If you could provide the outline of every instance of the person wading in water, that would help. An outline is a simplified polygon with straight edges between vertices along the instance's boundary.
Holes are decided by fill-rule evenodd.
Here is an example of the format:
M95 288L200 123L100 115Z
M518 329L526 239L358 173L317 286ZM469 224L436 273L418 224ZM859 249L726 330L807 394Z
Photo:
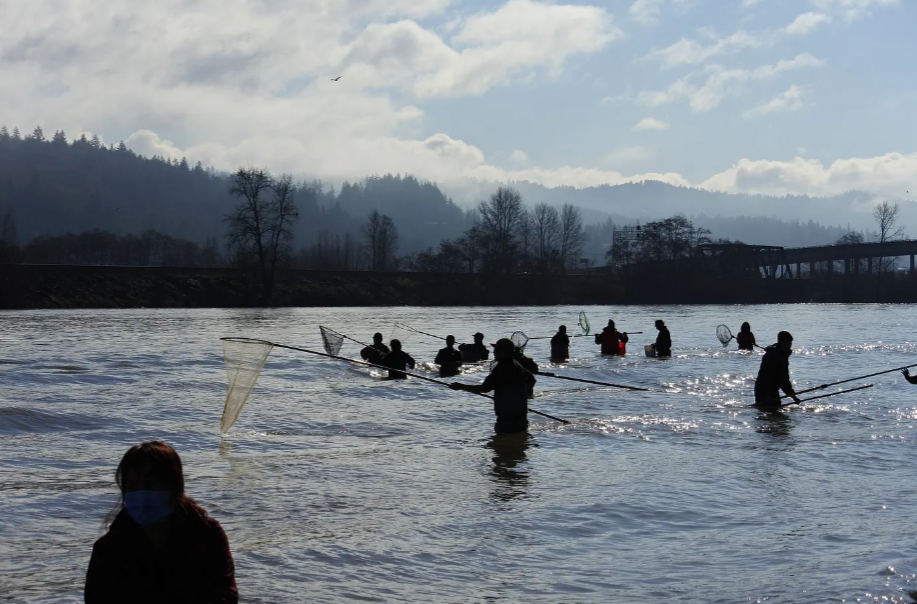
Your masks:
M553 362L562 362L569 359L570 336L566 332L566 325L560 325L556 334L551 339L551 351L550 360Z
M461 354L461 360L465 363L471 363L488 360L490 352L484 342L484 335L479 332L473 335L474 340L474 344L460 344L458 348Z
M360 354L362 359L375 364L379 364L391 351L387 345L383 341L383 334L376 332L373 337L373 344L365 347L360 351Z
M435 358L434 363L440 366L439 373L440 377L450 377L458 374L461 363L461 354L454 348L455 338L453 335L447 335L445 340L447 346L439 350Z
M402 372L408 368L414 369L416 363L414 359L402 350L401 342L397 338L390 341L391 348L391 352L381 360L379 364L389 368L387 379L406 379L407 375Z
M739 334L736 337L737 344L739 350L746 350L750 351L753 350L756 343L755 337L748 322L744 322L741 326Z
M781 331L778 335L777 342L765 348L765 353L762 358L757 378L755 384L755 406L767 411L777 411L781 406L779 390L783 390L785 394L792 397L795 402L800 402L790 381L789 368L789 358L792 353L792 347L793 337L788 331Z
M472 385L455 382L449 385L453 389L476 393L494 392L494 410L496 417L494 429L497 434L525 431L528 426L528 412L527 401L537 379L513 359L515 346L509 338L502 338L495 343L494 350L496 365L480 385Z
M601 355L615 356L620 354L620 343L627 343L629 340L627 333L619 332L615 327L615 322L609 319L607 327L601 332L596 334L594 338L595 344L601 345Z

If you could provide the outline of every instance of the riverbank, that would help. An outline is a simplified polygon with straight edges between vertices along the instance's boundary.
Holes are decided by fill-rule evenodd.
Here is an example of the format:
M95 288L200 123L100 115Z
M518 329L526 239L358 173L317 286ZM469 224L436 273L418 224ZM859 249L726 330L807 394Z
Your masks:
M684 273L643 275L624 279L603 274L551 275L517 274L510 275L329 271L280 271L271 305L281 307L350 306L444 306L598 304L752 304L820 302L848 303L863 302L917 302L917 279L887 275L883 282L872 276L826 279L728 279ZM231 269L48 265L0 265L0 309L87 308L189 308L262 306L256 286Z

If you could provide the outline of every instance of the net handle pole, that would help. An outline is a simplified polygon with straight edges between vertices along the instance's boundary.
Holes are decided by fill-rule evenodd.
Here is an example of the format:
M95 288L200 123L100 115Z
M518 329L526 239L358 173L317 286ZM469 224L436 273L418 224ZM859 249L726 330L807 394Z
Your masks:
M625 389L633 391L642 391L647 392L651 391L650 389L611 383L591 380L558 375L553 373L537 371L536 375L551 377L557 379L572 381L591 384Z
M797 395L824 389L830 387L881 375L915 367L917 367L917 364L911 364L909 365L895 368L860 376L838 381L833 383L820 385L794 393ZM781 396L781 399L790 397L790 395Z
M780 409L791 405L804 403L810 401L847 393L874 387L873 383L837 392L824 394L803 399L795 401L780 405Z
M446 340L446 338L441 336L424 332L402 323L395 323L394 325L408 330L417 333L431 337L442 340Z
M530 337L529 340L551 339L554 336L539 336L537 337ZM620 332L627 335L641 335L645 332L640 331L638 332ZM585 337L591 334L575 334L568 337L574 338L577 337Z
M380 365L339 356L299 347L279 344L263 340L251 340L249 341L270 345L274 347L312 354L325 357L354 363L386 370L390 370L391 368ZM449 387L450 383L439 380L407 371L397 370L407 375ZM569 421L529 408L530 412L546 417L565 424L571 423ZM484 393L474 393L480 396L490 399L494 398ZM221 340L234 340L234 338L221 338Z

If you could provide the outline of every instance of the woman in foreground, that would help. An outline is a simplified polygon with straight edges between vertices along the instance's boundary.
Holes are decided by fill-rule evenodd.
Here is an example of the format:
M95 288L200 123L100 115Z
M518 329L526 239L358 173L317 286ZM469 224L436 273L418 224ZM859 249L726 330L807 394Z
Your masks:
M95 543L87 574L84 599L87 604L123 602L143 603L152 602L225 604L238 602L233 560L226 535L218 522L208 516L205 510L185 494L181 460L174 448L160 441L148 441L130 448L120 462L115 477L121 493L119 505L112 513L107 533Z

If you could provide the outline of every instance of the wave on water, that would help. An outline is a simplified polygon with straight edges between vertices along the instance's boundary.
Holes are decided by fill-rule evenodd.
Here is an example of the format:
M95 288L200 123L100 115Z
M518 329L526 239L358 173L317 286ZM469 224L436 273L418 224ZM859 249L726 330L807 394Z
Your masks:
M102 429L110 429L113 423L125 423L119 420L80 414L53 413L17 407L0 408L0 434L11 435L27 433L41 433L79 431Z

